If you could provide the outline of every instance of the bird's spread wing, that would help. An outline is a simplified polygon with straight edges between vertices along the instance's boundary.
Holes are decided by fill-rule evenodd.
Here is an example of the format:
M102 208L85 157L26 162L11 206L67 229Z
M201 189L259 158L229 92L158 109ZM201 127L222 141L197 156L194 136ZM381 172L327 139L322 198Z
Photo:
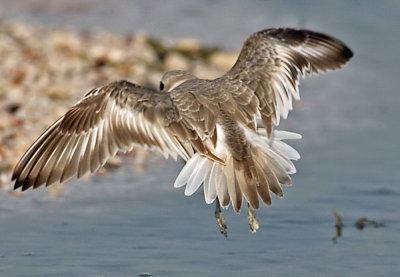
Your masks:
M16 166L12 177L15 182L15 188L22 187L23 191L31 187L36 188L43 184L49 185L55 182L62 182L73 176L80 177L86 173L95 171L119 151L127 151L136 145L160 151L166 156L181 157L187 161L193 153L191 146L186 143L187 137L181 137L170 130L169 126L181 124L179 114L168 94L135 85L126 81L117 81L92 90L63 116L47 129L26 152Z
M353 56L352 51L340 41L324 34L306 30L298 30L286 28L269 29L252 34L245 42L238 59L234 66L220 79L225 87L229 87L229 90L241 109L242 114L250 121L254 120L255 112L259 111L269 136L274 125L278 125L280 117L286 118L292 107L292 99L299 100L298 85L299 77L323 71L338 69Z

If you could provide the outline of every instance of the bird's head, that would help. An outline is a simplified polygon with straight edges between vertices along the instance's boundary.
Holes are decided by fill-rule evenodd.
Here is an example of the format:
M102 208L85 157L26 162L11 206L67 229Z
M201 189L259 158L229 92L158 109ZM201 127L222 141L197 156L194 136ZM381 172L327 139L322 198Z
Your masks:
M197 77L190 73L182 70L172 70L174 71L169 71L164 74L161 79L160 84L160 91L169 92L176 87L188 80L195 79L197 79Z

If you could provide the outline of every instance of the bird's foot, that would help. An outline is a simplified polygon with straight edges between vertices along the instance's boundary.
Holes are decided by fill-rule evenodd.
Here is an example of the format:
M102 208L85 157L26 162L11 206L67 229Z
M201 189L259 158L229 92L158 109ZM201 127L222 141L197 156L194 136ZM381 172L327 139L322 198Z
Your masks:
M250 229L250 232L253 234L255 234L259 228L259 223L256 217L256 213L254 208L250 207L252 206L248 204L248 207L247 218Z
M216 199L215 216L218 228L221 234L225 236L223 237L227 238L228 235L227 230L227 225L225 219L221 210L221 207L218 199Z

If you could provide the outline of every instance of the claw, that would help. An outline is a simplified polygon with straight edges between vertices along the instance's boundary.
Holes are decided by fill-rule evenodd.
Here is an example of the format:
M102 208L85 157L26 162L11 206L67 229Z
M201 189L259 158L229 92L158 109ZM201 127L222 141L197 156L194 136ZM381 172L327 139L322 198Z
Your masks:
M221 233L226 239L228 235L227 232L227 225L225 219L221 210L221 205L220 207L219 199L216 199L215 216L218 228L220 233Z
M249 203L248 204L248 210L247 215L248 223L250 227L250 232L253 234L255 234L259 228L259 224L257 219L256 217L256 213L254 207L253 209Z

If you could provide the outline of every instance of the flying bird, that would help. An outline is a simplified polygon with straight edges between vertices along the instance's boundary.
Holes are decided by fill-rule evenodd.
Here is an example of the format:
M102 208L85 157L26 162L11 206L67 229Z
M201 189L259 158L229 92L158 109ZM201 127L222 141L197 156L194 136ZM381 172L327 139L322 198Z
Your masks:
M299 153L282 140L302 138L298 134L275 130L281 117L286 119L294 101L300 98L298 88L299 78L315 73L338 69L353 57L352 51L340 40L318 32L285 28L273 28L254 33L246 40L235 64L226 74L213 80L201 79L186 71L177 70L166 72L162 77L159 91L122 80L110 83L93 89L42 134L25 153L15 167L12 178L15 182L14 188L23 190L65 181L75 176L79 178L87 173L95 171L119 151L128 151L135 147L141 147L160 152L167 157L182 158L186 163L175 182L174 187L185 187L185 195L191 195L203 185L205 201L209 203L216 202L216 213L220 206L227 208L231 204L236 212L240 212L244 198L252 212L260 206L260 200L267 205L271 205L271 192L282 198L283 194L281 186L291 184L290 175L297 172L292 161L300 158ZM261 119L263 127L257 125L257 119Z

